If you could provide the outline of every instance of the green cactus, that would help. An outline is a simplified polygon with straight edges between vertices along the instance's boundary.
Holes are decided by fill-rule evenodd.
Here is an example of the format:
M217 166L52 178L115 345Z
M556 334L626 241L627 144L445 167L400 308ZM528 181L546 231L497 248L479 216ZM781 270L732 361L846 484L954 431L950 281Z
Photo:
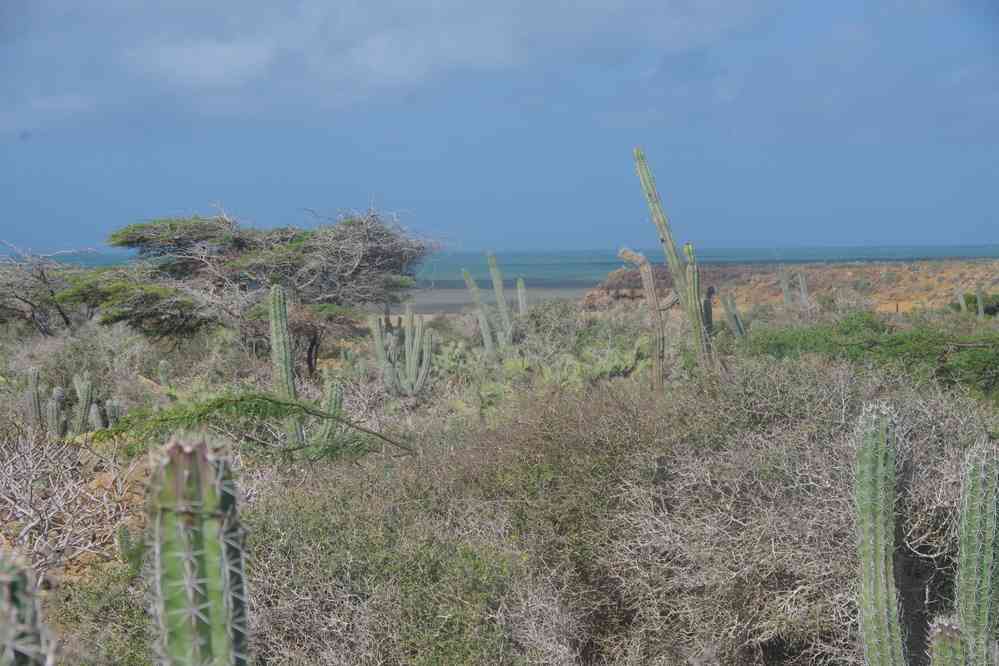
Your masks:
M522 277L518 277L516 284L518 301L518 315L525 316L528 310L528 298L526 286L524 279Z
M249 663L243 536L238 519L235 486L227 460L218 454L216 448L200 435L174 436L165 447L155 468L150 505L150 521L154 551L156 612L159 625L159 649L165 662L175 666L244 666Z
M340 416L343 411L343 387L336 383L332 375L328 371L325 375L325 397L322 408L325 413ZM318 435L318 443L324 447L334 443L343 430L342 424L333 419L325 419Z
M953 619L945 618L936 620L931 624L929 632L929 650L932 666L964 666L969 663L983 665L990 662L972 660L968 661L960 627Z
M387 390L393 394L412 397L420 393L426 385L432 362L432 333L425 330L422 318L415 317L411 307L407 305L405 315L401 321L400 332L389 334L383 328L380 319L372 316L370 323L376 356L381 367L383 380ZM402 345L399 344L399 335L402 335Z
M977 664L988 664L989 649L996 630L996 591L999 587L996 556L999 543L999 526L997 522L999 507L999 462L994 445L980 443L968 451L964 467L961 511L958 529L959 546L958 569L955 593L958 615L971 662Z
M121 419L124 414L124 409L120 402L114 399L109 399L105 404L105 409L107 416L107 421L109 426L113 426Z
M791 292L790 278L782 263L778 267L778 279L782 294L784 306L788 306L792 305L793 300Z
M513 338L513 325L508 303L505 296L503 276L494 253L487 253L487 262L489 266L490 274L500 318L500 329L497 334L497 338L501 347L511 345Z
M799 288L799 294L802 307L808 307L810 302L809 298L809 294L807 286L806 276L802 273L798 273L797 277Z
M34 593L35 584L27 568L14 560L12 556L0 551L0 666L41 666L52 662L54 644L40 619L39 603Z
M967 305L964 294L959 288L955 292L955 296L960 309L961 313L967 312Z
M491 359L496 358L496 350L490 325L487 311L481 297L481 293L477 284L468 271L463 269L462 274L467 287L472 296L477 312L479 326L484 345L486 356Z
M985 297L981 285L977 285L975 293L977 308L977 317L980 321L985 319Z
M733 297L730 293L723 293L720 298L726 317L728 327L735 337L742 338L746 336L746 328Z
M707 363L711 357L710 328L712 322L706 318L710 316L710 303L704 304L701 300L699 269L694 248L691 243L686 243L683 248L687 260L686 267L686 278L684 284L688 294L680 300L685 308L690 323L694 346L703 362Z
M905 664L897 594L894 581L893 564L895 540L894 508L895 504L896 433L892 412L881 402L865 405L858 427L858 440L854 498L858 530L857 543L860 566L860 620L866 663L872 666L901 666Z
M275 393L284 400L296 401L297 397L291 343L289 330L286 298L284 290L280 285L274 285L271 290L269 319L270 323L271 351L272 368ZM301 419L293 416L288 423L289 440L299 447L305 445L305 437Z
M99 405L95 403L91 405L88 418L90 429L94 431L104 429L107 425Z
M52 396L46 403L46 425L50 436L58 438L64 437L67 432L67 422L63 413L63 409L65 402L65 391L60 387L55 387L52 392Z
M28 374L28 386L26 397L29 419L37 428L44 428L46 423L43 403L42 392L39 385L39 369L34 367L29 369Z
M686 300L688 292L686 282L686 270L680 257L669 221L663 209L653 176L649 168L643 151L636 147L634 151L634 157L636 168L646 200L649 206L652 219L657 229L673 281L674 289L680 298L684 309L689 308Z
M72 433L74 436L82 434L88 431L91 408L94 402L94 388L89 373L85 371L82 375L73 376L73 384L77 396L77 400L73 422Z
M166 388L170 386L170 363L165 359L161 359L157 365L157 375L159 384L163 387Z
M659 299L655 285L653 269L645 256L626 248L620 248L618 255L621 259L638 267L643 287L645 301L651 317L653 329L652 370L653 374L652 381L654 391L663 389L665 377L666 323L664 316L664 311Z

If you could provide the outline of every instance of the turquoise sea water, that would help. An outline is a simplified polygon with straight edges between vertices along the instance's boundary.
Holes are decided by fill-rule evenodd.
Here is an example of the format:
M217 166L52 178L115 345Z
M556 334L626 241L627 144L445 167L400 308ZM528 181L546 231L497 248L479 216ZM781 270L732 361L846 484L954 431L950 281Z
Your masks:
M978 258L999 259L999 245L973 246L911 246L843 247L753 248L734 249L701 247L697 249L699 261L703 263L775 263L878 261L902 261L924 259ZM616 255L616 250L594 250L590 251L565 251L497 252L497 257L506 279L511 282L522 276L531 286L558 289L575 289L592 287L624 264ZM417 275L421 288L446 289L464 288L461 270L466 267L480 284L490 278L485 256L482 252L444 252L434 254L426 260ZM61 260L90 266L113 265L128 261L132 255L125 252L91 252L72 255L62 255ZM663 262L663 253L659 247L641 249L652 262Z
M772 249L754 248L749 249L697 248L698 260L702 263L794 263L870 261L903 261L923 259L982 258L999 259L999 245L981 246L897 246L875 247L808 247ZM570 288L591 287L624 264L611 249L573 252L497 252L497 258L507 281L522 277L531 285L553 288ZM428 258L417 275L421 286L442 289L465 287L461 272L464 267L480 282L490 279L484 253L474 252L440 252ZM664 262L661 248L646 248L641 250L652 262Z

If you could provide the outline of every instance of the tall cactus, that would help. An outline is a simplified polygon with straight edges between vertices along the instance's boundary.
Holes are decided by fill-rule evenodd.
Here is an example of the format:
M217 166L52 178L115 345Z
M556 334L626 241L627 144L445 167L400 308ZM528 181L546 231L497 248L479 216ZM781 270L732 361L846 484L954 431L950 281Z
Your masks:
M872 666L904 666L905 662L899 614L899 604L894 580L893 563L895 544L894 509L895 505L896 432L892 413L883 403L866 404L858 426L858 440L854 498L858 531L857 542L860 570L860 620L866 663Z
M496 350L486 308L483 302L480 290L476 282L467 270L463 268L462 272L465 283L473 299L476 309L481 336L483 340L486 356L489 358L495 358L496 354Z
M77 398L77 402L74 415L72 432L73 436L82 434L88 431L91 408L94 402L94 388L89 373L85 371L82 375L73 376L73 383Z
M0 551L0 666L40 666L50 663L55 643L50 640L47 629L41 624L38 600L34 593L34 583L27 568L14 560L12 556Z
M634 151L634 157L636 168L652 219L657 229L673 281L674 289L680 298L684 309L688 307L686 300L688 291L686 285L686 270L680 257L668 218L663 209L661 199L656 187L655 181L649 168L643 151L636 147Z
M432 361L431 349L432 345L432 332L425 330L422 318L415 317L411 307L407 305L405 314L401 323L401 333L389 334L384 331L381 321L376 317L372 317L370 323L376 356L382 369L383 380L387 389L394 394L413 397L422 391L428 379ZM400 349L398 336L402 334L402 345Z
M999 587L999 574L996 557L999 544L999 524L996 519L999 508L999 459L994 445L983 443L969 449L964 466L961 512L958 530L959 543L958 570L955 594L960 624L971 662L975 664L988 664L990 646L996 630L996 591Z
M618 255L622 259L638 267L642 283L645 300L652 320L654 349L652 354L653 368L653 389L660 390L664 387L665 375L666 325L664 310L660 302L655 285L653 269L646 257L627 248L620 248Z
M58 438L66 435L67 429L67 422L63 413L63 409L65 402L65 391L60 387L55 387L52 392L52 397L46 402L46 425L50 436Z
M528 298L526 286L524 279L522 277L518 277L516 284L518 301L518 314L522 316L526 315L528 310Z
M244 666L249 663L243 535L238 518L235 486L227 460L203 436L183 435L173 437L163 450L155 470L150 506L154 551L156 608L160 631L159 649L165 662L174 666Z
M746 328L733 297L731 293L725 293L721 294L720 298L726 317L727 325L735 337L742 338L746 336Z
M270 327L272 369L275 391L279 397L289 401L297 401L297 394L294 373L292 350L289 330L286 298L284 290L280 285L274 285L271 290L270 309ZM288 428L290 440L298 446L304 446L305 442L304 430L300 418L294 417L289 419Z
M691 243L685 243L684 252L687 260L686 267L686 278L684 283L687 293L682 299L690 323L694 347L698 352L703 362L709 361L711 357L710 326L711 322L706 318L710 316L710 303L702 303L701 298L699 270L694 247Z
M28 387L25 398L27 403L29 420L38 428L45 428L45 423L42 393L39 383L39 369L33 367L28 370Z
M508 303L505 296L503 276L494 253L487 253L487 260L488 264L498 310L500 315L500 330L497 336L501 346L506 346L511 344L513 340L513 325Z

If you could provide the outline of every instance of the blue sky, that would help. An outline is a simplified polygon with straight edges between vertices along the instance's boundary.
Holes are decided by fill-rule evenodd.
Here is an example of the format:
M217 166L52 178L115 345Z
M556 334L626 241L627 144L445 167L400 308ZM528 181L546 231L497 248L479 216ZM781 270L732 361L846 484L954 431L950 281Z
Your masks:
M404 226L456 249L580 249L654 245L655 239L631 161L632 146L644 146L679 238L714 247L825 245L999 243L999 6L991 0L906 0L807 2L760 0L519 0L407 2L400 0L287 1L0 0L0 238L39 250L97 245L117 226L158 217L212 213L216 204L251 225L311 224L309 209L330 215L372 207L398 215Z

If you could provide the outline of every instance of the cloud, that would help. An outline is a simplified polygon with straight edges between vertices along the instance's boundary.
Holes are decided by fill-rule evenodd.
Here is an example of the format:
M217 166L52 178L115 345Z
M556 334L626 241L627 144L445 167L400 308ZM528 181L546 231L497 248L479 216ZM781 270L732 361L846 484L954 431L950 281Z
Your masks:
M240 86L262 75L275 58L275 49L269 43L249 40L238 42L226 42L210 39L196 41L134 48L127 52L126 58L137 68L151 77L158 78L168 85L189 88L225 89Z

